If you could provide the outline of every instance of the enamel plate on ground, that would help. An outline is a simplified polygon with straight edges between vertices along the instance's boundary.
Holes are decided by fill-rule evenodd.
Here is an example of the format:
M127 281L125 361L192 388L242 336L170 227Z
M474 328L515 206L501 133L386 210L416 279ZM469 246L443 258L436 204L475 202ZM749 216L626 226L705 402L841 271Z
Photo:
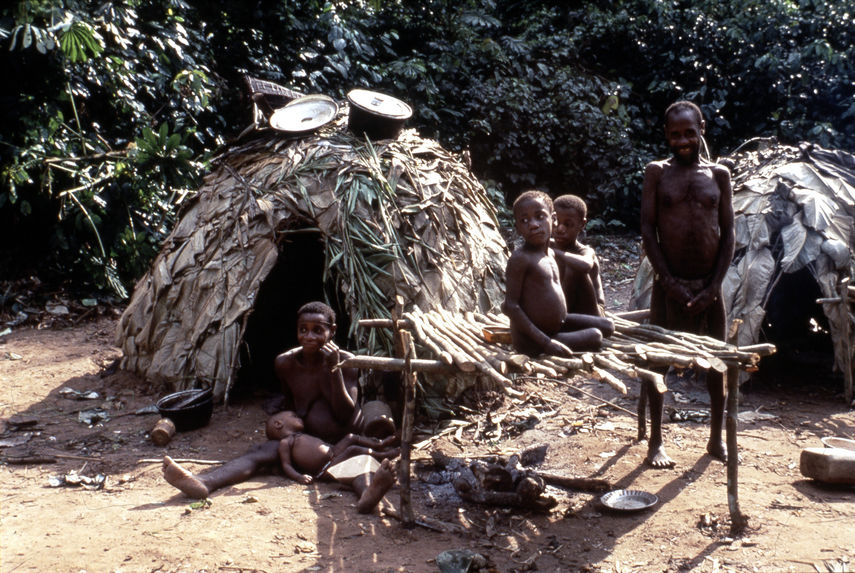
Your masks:
M601 503L608 508L619 511L629 512L642 510L654 506L658 501L658 497L653 494L639 490L627 490L621 489L608 492L600 498Z
M846 449L851 451L855 451L855 440L839 437L822 437L821 441L825 447L830 448L837 448Z
M270 126L277 130L289 133L306 133L315 130L331 121L337 113L337 105L333 99L320 93L301 97L276 110L270 118Z

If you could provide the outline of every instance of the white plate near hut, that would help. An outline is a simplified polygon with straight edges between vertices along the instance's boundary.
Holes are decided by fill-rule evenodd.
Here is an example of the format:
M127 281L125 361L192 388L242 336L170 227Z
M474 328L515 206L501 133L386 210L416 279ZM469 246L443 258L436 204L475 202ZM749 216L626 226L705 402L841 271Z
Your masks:
M659 501L656 495L640 490L627 490L621 489L611 491L601 496L600 500L603 505L611 509L627 512L639 511L653 506Z
M336 115L338 108L334 100L327 96L320 94L314 94L301 97L276 110L270 117L270 126L277 130L289 133L305 133L310 132L330 122Z

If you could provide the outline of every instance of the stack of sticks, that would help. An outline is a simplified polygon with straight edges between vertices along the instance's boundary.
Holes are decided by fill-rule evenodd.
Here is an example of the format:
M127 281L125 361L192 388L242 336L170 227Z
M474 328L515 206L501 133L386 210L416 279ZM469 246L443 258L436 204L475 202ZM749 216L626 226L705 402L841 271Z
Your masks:
M747 371L756 370L761 357L774 353L774 344L760 344L747 347L737 347L709 337L674 331L651 325L645 325L610 314L615 324L615 332L598 352L575 353L568 357L541 355L534 358L515 352L509 344L488 340L485 332L509 329L509 321L505 315L473 313L453 314L443 309L433 309L429 311L414 310L403 314L401 320L374 319L360 321L360 326L410 329L420 345L434 355L435 360L414 360L411 367L416 371L451 372L455 370L482 374L497 382L508 392L513 392L511 375L520 373L555 378L586 372L626 395L627 387L614 373L654 382L661 393L667 390L662 375L649 369L670 366L725 372L730 366ZM372 364L352 359L346 362L348 366L400 370L389 362L389 368L383 368L380 362ZM384 361L396 360L374 357L355 357Z

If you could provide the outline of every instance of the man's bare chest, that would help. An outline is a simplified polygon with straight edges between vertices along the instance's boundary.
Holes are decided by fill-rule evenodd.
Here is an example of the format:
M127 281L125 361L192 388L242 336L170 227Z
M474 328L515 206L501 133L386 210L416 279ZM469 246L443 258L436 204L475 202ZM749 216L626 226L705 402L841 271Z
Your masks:
M705 168L691 170L666 170L660 182L658 197L661 208L686 208L706 210L713 210L717 208L721 197L721 193L712 171Z

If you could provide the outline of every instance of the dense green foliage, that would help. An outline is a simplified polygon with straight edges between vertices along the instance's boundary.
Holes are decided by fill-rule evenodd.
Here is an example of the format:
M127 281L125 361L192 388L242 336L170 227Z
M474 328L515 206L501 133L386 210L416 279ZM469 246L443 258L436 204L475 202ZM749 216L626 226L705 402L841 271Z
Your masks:
M86 3L41 2L19 2L8 30L9 51L4 54L8 75L2 88L2 186L0 198L3 243L7 247L3 265L35 268L41 272L81 273L80 278L123 295L128 282L140 275L170 228L178 201L198 186L207 155L222 139L223 118L209 111L215 88L210 67L211 56L200 30L190 26L168 2L109 3L93 7Z
M248 73L305 92L322 92L340 99L357 85L395 94L411 103L416 111L410 125L454 150L469 152L476 175L509 200L525 187L538 186L554 194L574 192L586 197L597 220L636 225L641 172L645 162L666 152L661 141L661 113L669 102L682 97L698 102L707 116L707 133L713 153L727 152L752 136L776 136L788 142L810 139L826 146L855 149L855 24L847 3L816 0L674 0L585 0L572 10L552 2L508 0L339 1L128 0L100 3L66 0L21 0L0 9L0 62L7 75L0 91L0 267L12 273L53 271L120 292L142 272L171 226L182 197L196 189L212 155L250 122L249 110L241 96L241 76Z
M754 136L776 136L787 142L811 140L825 146L855 149L855 7L851 3L820 0L704 0L669 2L653 0L628 0L602 4L587 11L574 28L573 41L580 59L600 72L632 88L630 97L638 104L642 118L657 118L669 103L680 97L700 104L707 118L707 135L713 147L726 151ZM631 46L636 49L604 50L602 46Z

